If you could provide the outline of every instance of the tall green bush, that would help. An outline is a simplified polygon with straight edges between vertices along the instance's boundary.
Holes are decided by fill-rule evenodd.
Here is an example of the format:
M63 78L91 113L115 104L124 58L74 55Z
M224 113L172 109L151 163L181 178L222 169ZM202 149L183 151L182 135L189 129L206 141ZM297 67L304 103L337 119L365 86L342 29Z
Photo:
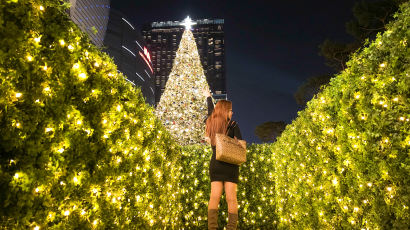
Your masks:
M406 2L396 16L396 20L387 26L386 32L378 35L376 40L357 52L348 63L348 68L333 79L314 99L309 102L307 107L292 124L288 126L279 139L272 147L275 159L276 204L281 228L312 229L408 229L410 221L409 207L410 201L410 166L409 162L410 144L410 50L408 45L410 36L410 5Z
M177 164L180 150L153 114L153 108L146 105L139 89L134 89L117 70L111 59L91 44L89 39L72 23L66 13L65 1L43 0L9 0L0 2L0 198L0 225L5 228L22 229L30 228L71 229L100 229L117 228L137 229L173 227L179 222L177 212L179 167L170 167Z

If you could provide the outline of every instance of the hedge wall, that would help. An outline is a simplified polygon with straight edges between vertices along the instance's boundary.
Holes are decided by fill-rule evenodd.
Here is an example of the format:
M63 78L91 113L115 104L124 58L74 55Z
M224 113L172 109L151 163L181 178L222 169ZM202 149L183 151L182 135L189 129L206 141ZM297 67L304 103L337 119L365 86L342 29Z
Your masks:
M275 200L274 163L273 156L269 145L248 145L247 162L240 166L240 176L238 186L238 191L239 216L238 229L276 229L277 220ZM183 166L181 170L180 187L182 208L179 213L182 220L179 228L194 229L207 229L207 215L208 203L210 195L209 164L212 153L211 147L200 145L192 145L182 147L182 153L181 162ZM218 222L220 227L226 226L228 214L225 194L221 199Z
M153 114L153 108L146 105L139 89L134 89L117 70L111 59L92 45L90 41L71 21L65 12L66 8L64 2L49 0L8 0L0 2L0 204L0 224L2 228L24 229L28 228L71 229L96 228L100 229L117 228L139 229L172 227L178 224L177 208L178 194L176 189L179 176L178 167L169 167L176 163L181 151Z
M378 35L376 40L372 42L352 56L347 69L338 75L318 94L286 129L278 140L272 147L274 154L277 210L281 228L316 229L408 229L410 221L409 205L410 201L410 164L410 75L410 50L408 45L410 36L410 5L406 2L396 16L396 20L387 26L386 32Z

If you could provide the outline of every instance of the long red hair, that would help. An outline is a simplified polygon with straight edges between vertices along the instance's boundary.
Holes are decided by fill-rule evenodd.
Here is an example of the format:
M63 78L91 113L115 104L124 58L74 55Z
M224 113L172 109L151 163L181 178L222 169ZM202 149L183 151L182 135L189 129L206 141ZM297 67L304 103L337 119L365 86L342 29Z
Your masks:
M212 113L208 118L206 122L206 136L210 138L212 147L213 146L215 146L215 139L216 133L225 133L228 126L229 112L232 108L232 103L231 101L223 100L219 100L215 106L215 107Z

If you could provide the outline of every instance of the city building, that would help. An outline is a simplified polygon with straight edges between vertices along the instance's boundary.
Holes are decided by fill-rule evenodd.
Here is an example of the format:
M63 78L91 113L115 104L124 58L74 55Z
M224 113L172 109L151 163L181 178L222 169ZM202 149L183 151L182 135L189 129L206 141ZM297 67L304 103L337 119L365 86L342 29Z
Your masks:
M92 42L96 45L100 47L103 45L103 41L104 39L109 17L110 5L110 0L69 0L71 6L69 13L72 20L80 27L82 31L88 34Z
M80 28L84 32L88 34L92 42L108 54L114 61L118 68L118 71L123 73L128 81L136 87L140 87L146 102L154 106L155 104L154 77L150 54L140 33L130 21L126 19L125 15L118 11L110 8L110 0L70 0L71 5L69 14L72 19Z
M143 95L148 104L155 105L154 77L154 73L151 60L151 56L140 33L130 21L126 19L122 13L111 8L109 16L109 20L105 38L104 39L104 45L103 50L112 57L119 70L126 75L128 81L135 85L140 87Z
M204 72L212 92L215 99L227 99L225 65L224 24L224 19L203 19L192 21L195 23L192 27L192 31L195 38ZM174 59L183 33L185 29L181 21L168 21L164 22L154 22L142 26L142 32L143 36L152 55L152 61L155 77L155 101L157 105L161 96L165 88L166 82L171 71Z

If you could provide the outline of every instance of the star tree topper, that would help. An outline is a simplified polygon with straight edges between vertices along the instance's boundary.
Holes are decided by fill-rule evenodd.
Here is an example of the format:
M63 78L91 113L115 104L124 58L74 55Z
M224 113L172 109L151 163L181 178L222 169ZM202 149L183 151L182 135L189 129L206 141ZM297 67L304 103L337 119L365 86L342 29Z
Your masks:
M191 30L191 26L197 24L195 21L194 23L188 15L187 18L184 19L184 20L180 25L186 26L185 27L186 30Z

